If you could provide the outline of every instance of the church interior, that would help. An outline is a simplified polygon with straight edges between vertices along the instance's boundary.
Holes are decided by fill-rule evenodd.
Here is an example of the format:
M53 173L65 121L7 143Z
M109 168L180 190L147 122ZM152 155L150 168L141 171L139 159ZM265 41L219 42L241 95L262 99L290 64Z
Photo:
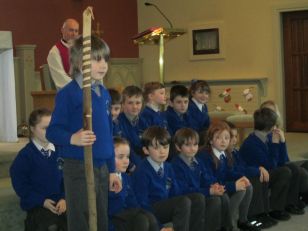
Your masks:
M97 0L41 1L3 0L0 9L0 172L0 230L22 231L24 214L19 209L18 199L11 186L8 170L18 151L28 142L28 138L23 136L26 132L26 122L31 110L40 107L53 109L56 90L51 78L46 58L50 49L61 36L60 27L66 18L76 18L82 29L82 12L88 6L93 6L94 20L92 24L92 31L104 39L110 45L111 55L108 73L104 80L104 86L121 90L130 84L142 87L145 82L162 81L168 90L175 82L188 86L192 80L199 79L206 80L211 88L211 95L208 107L211 120L225 119L238 125L241 141L253 128L253 113L265 100L272 100L276 102L281 112L282 126L285 131L288 142L288 150L291 160L300 161L308 158L308 4L307 0L215 0L176 1L172 0L133 0L117 1ZM133 39L140 33L158 27L184 32L170 39L166 38L162 45L159 40L150 45ZM307 207L306 215L275 227L269 230L307 230ZM296 51L289 49L293 46L302 46ZM156 5L145 5L146 1Z

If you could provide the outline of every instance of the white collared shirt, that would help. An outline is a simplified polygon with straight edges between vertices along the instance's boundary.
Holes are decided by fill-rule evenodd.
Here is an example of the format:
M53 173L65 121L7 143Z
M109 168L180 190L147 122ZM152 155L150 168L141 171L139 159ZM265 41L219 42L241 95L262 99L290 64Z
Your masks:
M192 98L192 101L197 105L198 109L202 112L202 107L203 109L204 104L199 103L196 99Z
M254 132L257 137L264 143L266 143L267 139L267 137L268 133L266 132L261 131L257 130L254 131Z
M126 117L131 124L135 124L136 121L138 121L139 117L138 115L133 117L131 116L130 116L124 112L125 117Z
M122 181L122 174L123 173L119 172L114 173L116 174L121 181Z
M226 156L224 151L220 151L215 148L212 148L214 156L215 155L219 160L221 155L222 155L226 157Z
M50 157L52 151L55 152L55 148L54 144L50 143L47 143L49 144L45 147L44 147L38 143L35 139L31 139L34 144L39 151L41 151L43 149L47 151L48 150L49 152L48 157Z
M99 80L93 80L92 78L91 83L91 87L95 92L99 97L101 95L100 92L99 88L94 88L94 89L92 88L94 85L98 86L99 85L104 86L103 83L103 81ZM83 89L83 77L81 73L80 73L75 77L74 77L80 88Z
M153 160L152 159L149 155L147 158L147 159L152 167L154 168L155 172L159 172L158 171L161 167L164 171L164 165L162 162L160 165Z
M156 112L159 112L160 111L160 107L149 103L147 104L146 105Z
M195 157L189 158L183 154L181 153L180 152L179 156L184 162L187 166L191 167L192 163L194 162L198 164L198 162L196 158Z

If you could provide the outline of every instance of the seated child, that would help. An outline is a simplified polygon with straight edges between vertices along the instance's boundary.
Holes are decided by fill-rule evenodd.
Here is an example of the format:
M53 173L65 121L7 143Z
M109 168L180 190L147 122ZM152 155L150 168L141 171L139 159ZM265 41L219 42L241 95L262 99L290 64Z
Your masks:
M252 222L256 222L259 228L263 229L268 228L277 224L277 221L269 216L269 191L268 187L269 175L266 169L261 166L260 167L248 166L246 164L242 159L237 148L238 134L237 129L234 124L230 122L226 122L229 126L231 130L231 138L229 147L232 155L233 163L233 167L235 171L239 172L242 176L246 176L250 181L253 187L253 194L248 213L248 216Z
M142 91L139 87L135 86L128 86L123 90L122 95L123 99L122 104L123 112L121 112L118 118L122 137L126 138L130 143L131 150L131 154L130 159L133 164L136 165L140 162L142 154L142 150L141 137L143 132L143 128L146 127L144 119L140 117L140 113L142 108L143 100Z
M168 125L168 129L173 137L174 133L175 134L178 129L186 127L190 127L192 123L190 118L187 112L188 108L189 96L189 92L187 88L183 85L173 85L170 91L170 106L168 106L166 112L165 110L165 114L167 121Z
M285 166L279 166L277 161L280 150L279 138L275 135L275 139L269 140L268 135L273 132L278 118L277 114L273 110L266 108L265 108L254 111L254 130L244 141L240 148L240 155L247 165L259 168L261 166L267 170L269 174L269 188L271 189L270 198L270 206L271 212L269 213L275 220L288 220L291 216L284 210L294 198L288 194L291 182L291 176L292 178L291 170Z
M208 113L207 105L211 91L209 86L207 82L204 80L196 80L192 81L191 86L189 90L191 99L190 99L188 108L188 112L192 118L192 123L191 128L195 130L199 133L203 132L207 130L210 124L210 119Z
M109 231L113 230L120 231L158 231L159 229L156 218L149 212L141 208L138 203L131 185L130 177L125 173L129 165L129 161L130 149L128 141L126 139L118 137L114 137L115 159L116 171L122 182L122 190L118 193L113 192L109 192L109 200L108 211L111 222L109 224Z
M67 230L66 219L66 203L64 197L64 192L62 170L59 161L58 149L46 139L45 134L51 118L51 112L46 109L36 109L31 113L29 118L30 134L30 141L25 147L21 149L10 167L10 174L13 187L20 199L21 208L27 212L27 216L25 222L25 231L48 231Z
M118 90L112 89L108 89L111 99L111 111L113 127L113 136L121 136L121 130L120 132L118 117L121 111L122 96L121 95Z
M162 84L158 82L149 82L144 85L144 89L143 93L145 102L145 106L140 116L145 122L146 123L142 130L144 130L149 127L154 126L159 126L168 129L168 126L167 121L163 113L161 113L162 108L166 103L166 97L165 86Z
M225 190L224 186L221 185L216 182L212 182L212 179L208 176L204 167L195 156L198 150L199 136L197 132L189 128L181 128L175 133L174 142L178 154L172 160L172 164L178 184L184 193L192 193L197 192L202 193L205 197L206 202L205 221L205 230L221 230L223 227L226 231L232 228L231 224L229 202L228 194L224 194Z
M200 150L197 156L203 163L209 175L216 180L212 182L217 182L222 185L224 185L230 198L230 211L233 230L238 230L236 229L254 231L260 230L257 226L253 226L247 219L249 206L252 196L253 189L248 179L232 169L232 157L228 150L231 135L229 126L224 121L220 121L211 124L208 130L206 146Z
M170 136L166 129L156 126L146 129L142 136L143 151L148 157L142 160L133 174L133 184L137 200L141 206L154 214L160 223L172 222L175 231L188 231L203 230L205 202L203 195L198 193L181 196L182 193L177 183L171 164L165 162L168 156L170 140Z
M278 116L278 120L277 124L276 129L280 133L272 133L274 134L272 135L277 134L281 137L283 141L279 142L281 151L279 158L279 165L285 165L291 169L292 173L292 185L297 184L299 185L299 192L302 197L305 197L302 199L308 201L308 161L303 161L299 167L297 164L290 162L286 147L286 141L284 138L284 134L283 130L279 129L279 127L282 123L280 114L279 109L277 105L274 101L269 100L264 102L260 105L260 109L265 107L275 111ZM298 201L297 204L299 208L303 208L305 207L305 203L301 201ZM271 138L271 134L269 138L270 140Z
M91 55L88 61L91 63L91 73L85 73L85 75L91 77L92 117L93 131L83 129L83 92L82 59L83 37L78 38L70 50L70 57L73 80L58 92L56 96L55 106L50 124L47 130L46 136L50 141L59 146L60 154L64 159L63 171L64 175L65 192L68 210L68 226L69 230L78 231L87 231L89 227L88 215L87 190L85 174L84 151L84 146L92 146L92 150L95 184L96 198L97 226L97 231L106 231L108 227L108 188L117 191L121 190L121 183L118 177L115 173L115 164L114 151L112 137L112 120L110 110L110 96L106 88L102 85L102 81L108 69L108 62L110 50L108 46L102 39L95 36L91 36Z

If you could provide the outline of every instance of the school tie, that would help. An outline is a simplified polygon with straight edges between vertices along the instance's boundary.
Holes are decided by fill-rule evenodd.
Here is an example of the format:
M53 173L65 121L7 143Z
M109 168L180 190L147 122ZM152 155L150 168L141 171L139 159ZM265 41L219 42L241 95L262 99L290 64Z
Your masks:
M193 170L196 170L197 166L198 168L198 163L196 161L192 160L190 164L190 168Z
M181 121L184 121L184 114L179 114L179 117Z
M132 120L131 121L131 125L135 127L138 123L139 119L139 117L137 117Z
M202 110L201 110L203 114L206 113L206 109L204 105L202 106Z
M222 154L220 156L220 161L221 165L223 165L224 166L226 162L226 156Z
M49 156L49 150L46 150L42 148L41 150L40 150L43 155L43 156L48 158Z
M95 95L101 96L100 92L99 83L96 82L91 85L91 89L95 91L94 92L97 94Z
M158 172L157 170L157 175L161 178L163 178L164 172L162 167L159 167Z

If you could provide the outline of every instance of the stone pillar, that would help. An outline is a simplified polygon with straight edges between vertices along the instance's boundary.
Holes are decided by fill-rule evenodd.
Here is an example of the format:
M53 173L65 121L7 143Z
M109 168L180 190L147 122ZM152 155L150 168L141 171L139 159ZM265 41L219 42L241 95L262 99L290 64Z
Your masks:
M21 124L21 123L25 117L25 115L21 114L25 112L21 110L21 99L23 98L20 96L25 94L21 94L20 79L20 58L18 57L14 57L14 65L15 81L15 85L16 101L16 105L17 121L17 125Z
M16 51L16 56L19 57L19 75L15 77L19 79L15 80L18 82L19 86L19 90L20 110L20 117L21 121L26 122L29 115L33 109L33 103L31 95L31 91L36 90L32 88L35 86L35 73L34 66L35 68L34 61L34 51L36 47L36 45L17 45L16 47L15 45Z

